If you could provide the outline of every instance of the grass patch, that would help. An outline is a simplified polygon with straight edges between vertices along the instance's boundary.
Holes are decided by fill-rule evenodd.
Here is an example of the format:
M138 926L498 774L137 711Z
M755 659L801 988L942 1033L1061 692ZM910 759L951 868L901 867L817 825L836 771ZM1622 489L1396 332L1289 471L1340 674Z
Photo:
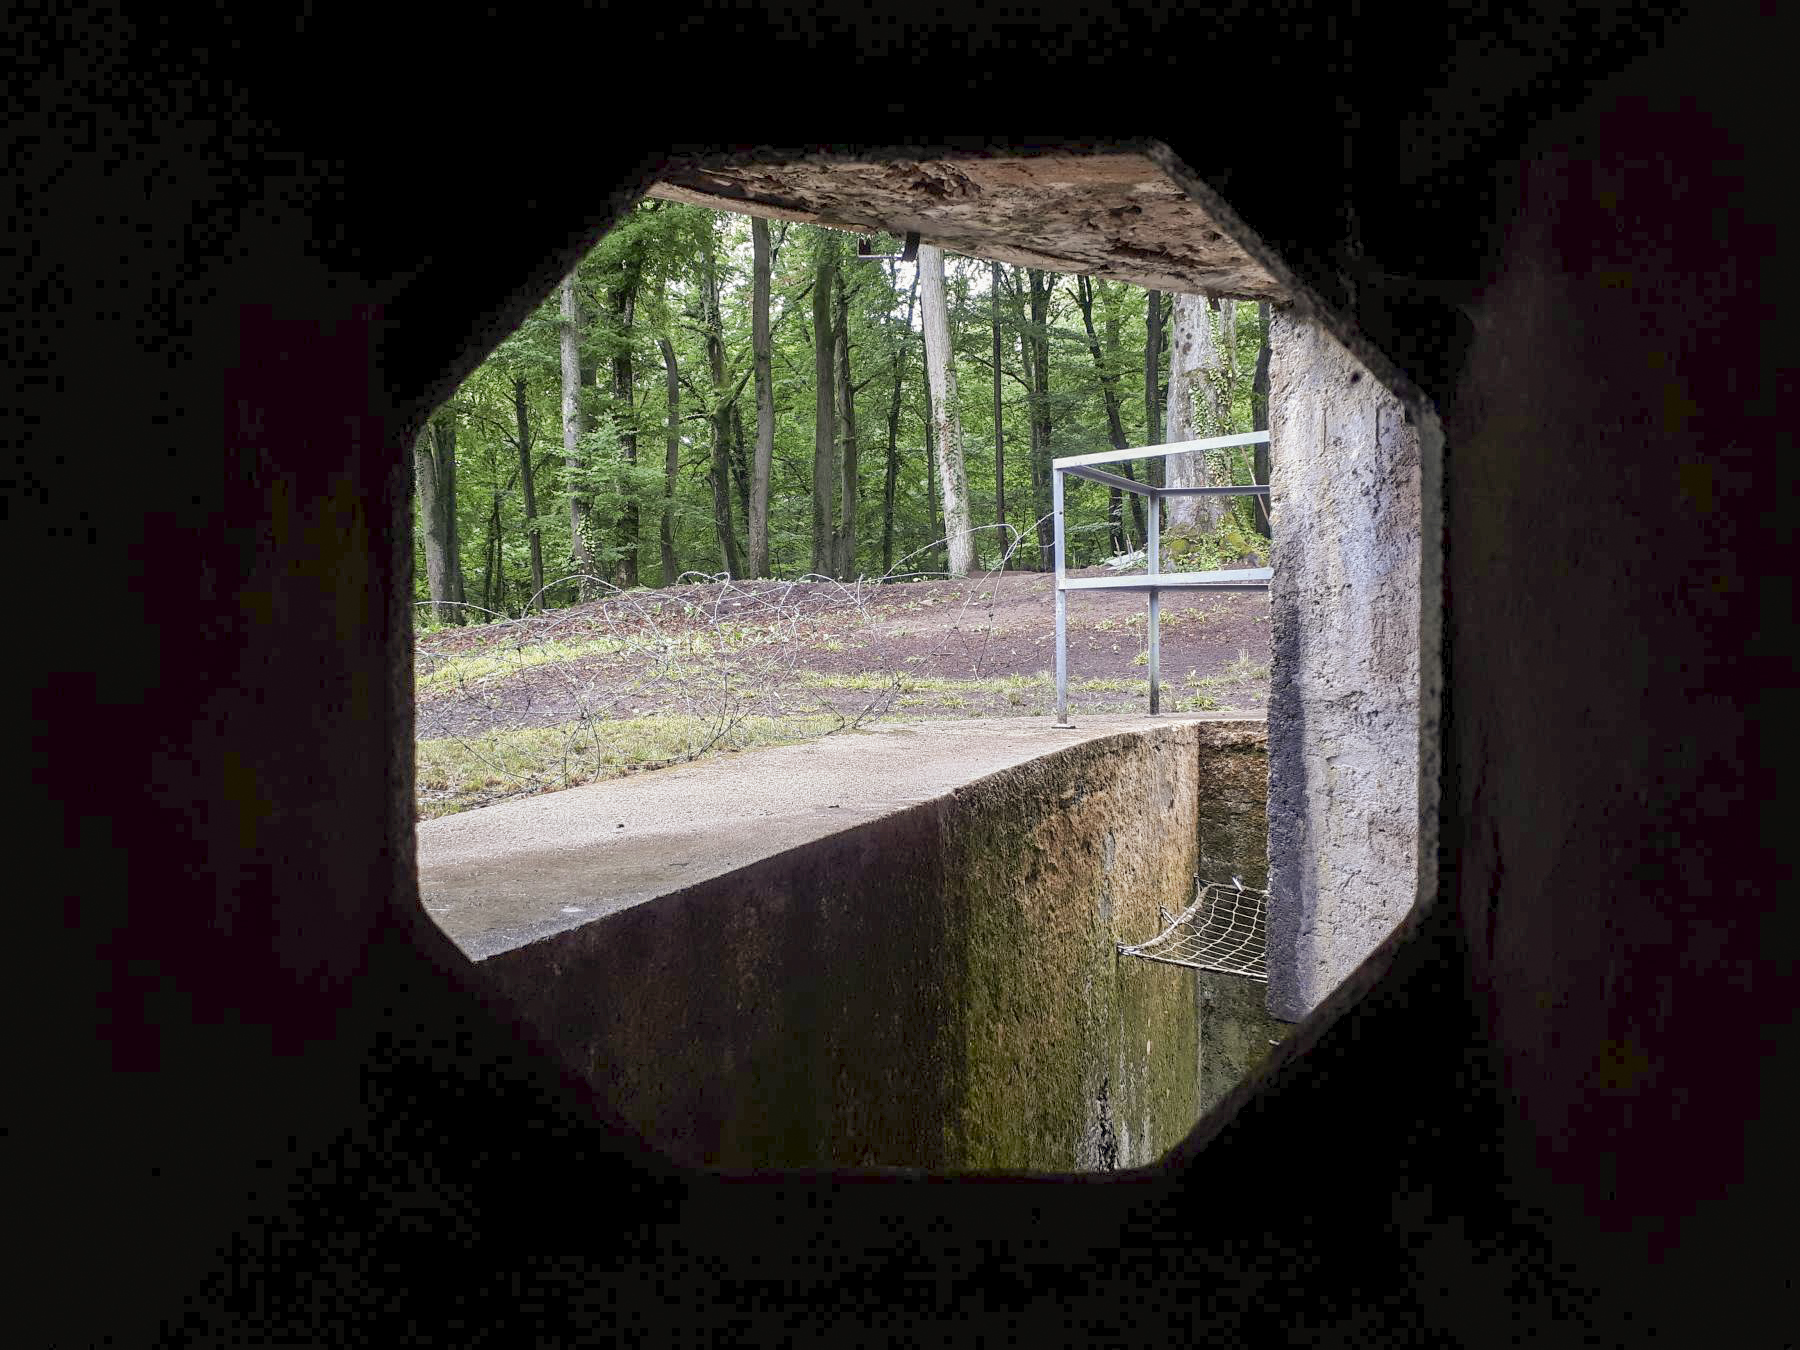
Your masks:
M699 660L755 645L788 643L789 637L778 629L757 629L742 625L723 625L696 631L679 631L660 636L602 636L573 640L543 639L500 641L486 648L444 657L421 650L416 661L416 694L425 696L520 673L534 667L560 664L588 657L636 653L661 660L673 656ZM843 643L828 638L823 644L826 650L843 651Z
M849 690L872 691L895 689L903 695L922 694L958 695L975 694L994 694L1021 695L1027 692L1054 688L1054 677L1047 673L981 678L956 678L881 672L862 672L848 673L801 671L796 678L804 686ZM1086 692L1148 692L1148 680L1113 678L1070 680L1069 689Z
M1190 697L1176 700L1176 711L1212 711L1239 706L1245 685L1260 685L1265 689L1269 675L1268 667L1251 661L1245 653L1213 676L1195 678L1191 673L1187 685L1192 692ZM1262 698L1253 696L1248 700L1252 704L1262 703Z
M572 787L643 769L689 761L708 754L804 741L846 728L849 719L832 715L746 716L726 720L682 714L657 714L627 719L586 721L550 727L493 731L473 737L419 741L416 746L417 810L421 820L447 815L509 798Z
M512 646L498 645L490 649L441 658L422 654L415 681L417 693L423 695L444 691L494 678L516 674L528 668L560 663L595 655L611 655L625 650L628 644L618 638L603 637L569 642L542 640ZM430 670L424 669L424 660L437 660Z

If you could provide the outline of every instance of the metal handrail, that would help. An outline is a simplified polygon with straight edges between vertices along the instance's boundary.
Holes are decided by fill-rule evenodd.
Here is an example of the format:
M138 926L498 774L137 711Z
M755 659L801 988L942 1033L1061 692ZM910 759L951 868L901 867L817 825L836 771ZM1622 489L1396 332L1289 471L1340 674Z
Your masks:
M1149 598L1148 651L1150 714L1160 713L1160 595L1163 590L1267 590L1272 577L1272 568L1238 569L1193 573L1160 573L1161 500L1167 497L1210 495L1269 495L1268 484L1193 488L1161 488L1101 470L1095 466L1139 459L1163 458L1174 454L1268 442L1271 434L1267 430L1136 449L1115 450L1054 458L1052 483L1055 563L1056 679L1057 726L1070 726L1067 714L1067 593L1071 590L1146 590ZM1142 577L1069 579L1065 573L1064 492L1065 473L1148 498L1147 574Z

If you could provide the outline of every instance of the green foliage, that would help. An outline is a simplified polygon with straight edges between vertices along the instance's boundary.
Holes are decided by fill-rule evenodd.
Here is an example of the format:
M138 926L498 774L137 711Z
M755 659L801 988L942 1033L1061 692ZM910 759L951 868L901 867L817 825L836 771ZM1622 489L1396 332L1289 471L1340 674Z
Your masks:
M684 714L657 714L624 719L589 719L553 727L492 730L473 736L419 741L415 747L419 818L430 819L516 797L581 785L639 770L677 763L710 752L750 749L812 739L838 728L842 720L826 716L739 716L722 728L716 719Z
M1162 541L1166 571L1197 571L1268 565L1269 542L1233 514L1225 517L1217 530L1209 532L1171 531Z
M516 616L531 592L528 528L538 528L547 582L565 574L573 549L570 500L585 504L589 552L604 575L634 549L644 584L673 583L660 569L668 404L662 341L669 343L678 369L678 470L669 512L677 569L715 572L725 567L714 522L710 415L722 396L728 409L732 527L741 549L746 546L745 487L756 438L755 388L750 378L752 261L748 218L649 199L638 204L577 266L578 347L589 381L578 390L578 413L589 429L564 459L560 294L552 292L464 383L447 405L458 424L457 523L469 604ZM859 448L857 572L879 577L889 565L883 548L890 413L896 453L890 562L897 573L941 567L941 503L932 499L936 468L928 468L921 315L915 302L907 322L912 265L857 260L854 243L840 231L774 222L771 307L774 434L769 532L773 574L797 576L810 565L814 389L811 287L819 249L835 250L847 307ZM1036 498L1031 460L1031 407L1020 339L1041 333L1049 348L1048 457L1102 449L1109 445L1102 380L1114 382L1126 437L1138 445L1146 440L1144 385L1146 291L1124 283L1094 282L1095 322L1103 357L1096 368L1070 277L1050 275L1050 306L1040 329L1031 320L1026 271L1002 266L1000 392L1007 522L1023 535L1009 566L1036 566L1035 521L1049 503ZM949 257L948 288L973 521L991 527L996 519L992 269L987 261ZM1071 480L1067 502L1071 565L1087 566L1111 556L1105 488ZM1262 335L1255 306L1239 304L1230 429L1251 427L1250 380ZM710 252L717 279L725 380L717 391L707 362L703 257ZM1232 505L1237 532L1195 549L1224 557L1256 554L1250 499ZM522 379L537 512L527 521L521 483L515 392ZM1221 454L1213 469L1224 481L1250 482L1252 450ZM976 545L985 563L996 564L1011 536L989 528ZM614 359L630 362L629 395L613 394ZM575 599L567 584L544 598L554 606ZM417 588L426 598L421 541ZM636 532L624 536L635 505Z

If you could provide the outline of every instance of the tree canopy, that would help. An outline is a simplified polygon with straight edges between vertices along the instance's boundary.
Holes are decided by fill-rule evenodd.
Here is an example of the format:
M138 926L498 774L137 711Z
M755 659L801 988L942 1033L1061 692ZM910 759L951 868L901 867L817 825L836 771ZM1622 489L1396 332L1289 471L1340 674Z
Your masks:
M768 223L767 509L759 515L759 384L755 368L756 264L750 218L665 201L643 200L574 269L571 307L559 287L479 366L435 416L418 452L440 499L418 511L418 600L440 600L439 617L501 615L568 604L591 592L567 577L584 570L615 586L673 585L686 573L747 575L765 559L768 575L902 576L945 569L941 448L934 444L916 263L859 258L852 236L805 224ZM977 566L1045 567L1050 457L1160 441L1168 379L1170 299L1126 283L1042 272L947 255L945 294ZM1267 312L1231 303L1202 307L1217 365L1196 382L1197 434L1251 430ZM1070 566L1088 566L1142 546L1143 517L1099 485L1071 480L1067 502ZM1227 557L1255 549L1256 510L1250 499L1234 499L1223 523L1196 546ZM1253 482L1254 453L1247 447L1211 457L1211 482ZM996 408L1005 467L996 482ZM1135 476L1160 475L1161 465L1138 462Z

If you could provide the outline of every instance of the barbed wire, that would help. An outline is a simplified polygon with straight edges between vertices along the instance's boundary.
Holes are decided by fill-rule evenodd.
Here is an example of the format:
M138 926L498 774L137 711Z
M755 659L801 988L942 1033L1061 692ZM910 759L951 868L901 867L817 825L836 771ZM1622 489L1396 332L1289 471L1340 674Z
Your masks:
M818 652L867 647L904 597L906 581L950 578L947 571L915 565L948 545L944 538L904 555L887 572L850 581L814 573L788 580L748 580L690 569L661 591L627 590L592 572L567 572L533 593L517 618L468 602L417 601L419 610L441 614L448 608L480 617L479 626L441 628L419 635L414 673L421 693L420 739L449 739L499 783L498 797L568 785L629 767L661 767L753 739L752 728L786 739L854 730L888 714L915 679L920 656L858 658L855 671L820 670L812 664ZM942 661L953 644L963 644L970 678L983 678L994 633L993 611L1020 547L1036 541L1039 523L973 526L971 535L1001 536L998 558L965 577L956 617L927 648L926 662ZM658 719L655 754L639 753L627 763L609 759L608 730L646 718ZM530 728L560 738L560 756L541 748L534 763L509 763L495 748L495 734ZM544 609L544 598L573 583L594 597L567 607Z
M910 551L881 574L846 580L814 573L786 580L751 580L691 569L660 589L624 589L592 571L569 571L537 589L517 617L469 602L418 601L421 613L461 612L477 623L421 630L414 643L420 810L452 809L577 784L629 770L677 764L715 751L854 731L910 707L929 717L969 707L963 695L1007 715L1054 710L1049 650L1036 665L1020 659L1019 645L1050 643L1049 596L1024 619L1010 587L1041 589L1044 577L1013 570L1022 548L1037 552L1043 520L972 527L971 535L988 541L984 563L961 579L927 562L950 542L944 538ZM1132 711L1148 684L1128 675L1071 683L1090 711ZM1136 648L1131 664L1144 664L1145 616L1125 596L1088 604L1122 612L1088 627L1116 631ZM1241 647L1231 680L1267 680ZM1170 611L1165 600L1164 643L1184 611L1197 622L1210 610ZM548 609L544 599L572 588L590 598ZM930 586L922 596L905 582L950 580L956 587ZM1142 556L1107 559L1107 566L1142 567ZM1193 706L1218 707L1200 695Z

